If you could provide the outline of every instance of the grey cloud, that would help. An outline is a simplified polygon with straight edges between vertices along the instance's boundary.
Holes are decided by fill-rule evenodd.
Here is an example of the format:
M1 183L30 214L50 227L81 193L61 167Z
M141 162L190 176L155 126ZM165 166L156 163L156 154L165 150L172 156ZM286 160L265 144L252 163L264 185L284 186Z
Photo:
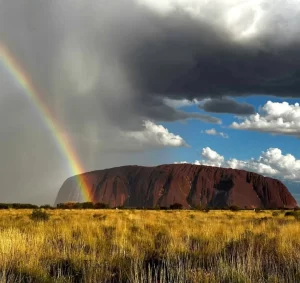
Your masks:
M217 98L206 100L203 104L199 105L199 108L204 110L207 112L221 113L225 113L241 115L250 115L255 113L255 108L251 105L247 103L240 103L232 99L228 98L224 97L226 98Z
M216 25L202 17L196 20L177 10L165 17L158 17L145 28L141 39L133 42L126 59L137 82L137 87L150 94L154 93L174 98L186 98L190 99L208 97L218 97L224 95L232 95L236 96L261 94L298 97L300 88L299 69L299 36L296 32L296 23L300 24L300 17L297 13L291 21L282 2L276 2L268 7L264 6L266 15L258 28L260 33L251 40L240 41L234 40L230 30Z
M136 103L135 109L137 109L139 117L144 117L144 119L152 119L150 120L169 122L186 120L191 119L196 119L204 122L218 124L222 123L220 119L212 116L199 113L195 112L187 112L179 110L174 107L167 105L163 99L159 97L150 97L145 95L139 99L132 103Z

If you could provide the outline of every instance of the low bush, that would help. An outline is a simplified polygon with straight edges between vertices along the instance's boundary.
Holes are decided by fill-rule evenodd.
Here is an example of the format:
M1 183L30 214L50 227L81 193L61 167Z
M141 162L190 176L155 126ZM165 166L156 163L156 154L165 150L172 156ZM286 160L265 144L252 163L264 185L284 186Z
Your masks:
M106 204L104 203L99 203L101 202L97 203L94 205L95 210L96 209L106 209L110 207Z
M298 211L287 211L285 214L286 217L291 216L293 216L295 219L300 220L300 212Z
M79 203L75 202L67 202L65 203L61 203L57 204L57 208L62 209L72 209L79 208Z
M45 205L40 206L40 209L54 209L51 205L47 204Z
M10 208L9 204L1 203L0 204L0 209L9 209Z
M30 217L33 221L48 221L50 217L48 213L46 211L39 209L34 209L31 214Z
M91 202L82 202L84 203L80 203L81 208L80 206L80 208L85 209L93 209L94 208L94 204Z
M229 208L229 210L234 211L238 211L241 209L239 207L235 205L231 205Z
M175 209L175 210L179 209L183 209L183 205L179 203L175 203L171 205L170 204L170 209Z
M38 207L37 205L22 203L1 203L0 205L0 209L10 209L8 208L17 209L37 209Z
M293 211L287 211L285 214L286 217L290 216L294 216L298 214L297 213Z
M194 210L201 210L205 209L205 206L204 206L200 204L195 206L194 205Z
M160 210L168 210L168 207L162 206L160 206Z

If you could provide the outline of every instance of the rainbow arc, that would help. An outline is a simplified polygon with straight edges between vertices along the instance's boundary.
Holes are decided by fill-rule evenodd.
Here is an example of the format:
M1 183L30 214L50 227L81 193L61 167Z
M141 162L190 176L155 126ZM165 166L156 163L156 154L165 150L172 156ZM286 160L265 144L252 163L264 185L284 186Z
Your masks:
M48 129L53 135L55 138L57 146L61 153L64 155L68 162L70 170L74 176L76 174L77 181L85 200L95 202L93 198L93 193L90 188L83 175L78 175L84 172L84 169L76 153L68 136L64 133L63 129L42 99L42 93L37 89L29 76L6 46L0 42L0 63L7 69L14 79L23 90L23 92L32 102L38 111L41 117Z

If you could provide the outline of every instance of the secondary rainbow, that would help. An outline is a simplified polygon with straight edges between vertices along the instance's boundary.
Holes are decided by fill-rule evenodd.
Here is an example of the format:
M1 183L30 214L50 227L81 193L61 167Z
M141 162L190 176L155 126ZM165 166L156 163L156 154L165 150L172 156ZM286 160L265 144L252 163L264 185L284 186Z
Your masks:
M43 101L41 94L34 85L29 75L27 75L25 71L20 64L9 50L4 44L0 42L0 62L10 73L22 88L27 96L32 102L40 113L41 117L49 130L53 135L55 137L58 148L68 161L69 167L72 174L77 176L78 185L81 189L82 194L86 201L90 201L94 202L93 195L89 186L82 175L78 175L84 172L83 167L67 135L63 134L63 129L58 123L53 115L50 111L47 106Z

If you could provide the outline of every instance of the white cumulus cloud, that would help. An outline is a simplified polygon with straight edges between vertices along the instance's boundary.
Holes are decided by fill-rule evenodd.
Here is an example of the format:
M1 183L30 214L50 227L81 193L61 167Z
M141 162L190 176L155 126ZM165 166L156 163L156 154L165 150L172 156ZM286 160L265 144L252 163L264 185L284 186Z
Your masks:
M220 136L224 138L228 138L229 137L228 134L227 134L223 132L219 132L214 128L210 129L208 129L204 131L201 131L201 133L204 133L208 135Z
M281 103L277 102L268 101L261 109L260 113L257 113L246 118L241 122L233 122L230 127L235 129L242 130L249 130L262 132L266 132L274 134L290 135L293 136L300 137L300 108L299 103L291 104L284 102Z
M196 160L195 163L197 165L204 165L220 167L224 164L224 157L219 154L215 151L208 147L204 148L203 149L201 155L203 158L203 160Z
M122 132L121 134L123 138L134 143L138 146L143 147L177 147L188 146L184 139L178 135L168 132L170 131L161 125L158 125L150 121L144 121L144 129L140 131L134 131Z
M300 160L295 158L292 154L283 154L279 148L270 148L262 152L258 158L252 158L249 160L240 160L233 158L227 160L221 155L215 151L208 147L202 149L202 154L201 152L202 160L197 160L192 164L200 165L204 165L245 170L258 173L267 176L279 178L279 179L295 181L300 182ZM187 163L186 161L181 163Z

